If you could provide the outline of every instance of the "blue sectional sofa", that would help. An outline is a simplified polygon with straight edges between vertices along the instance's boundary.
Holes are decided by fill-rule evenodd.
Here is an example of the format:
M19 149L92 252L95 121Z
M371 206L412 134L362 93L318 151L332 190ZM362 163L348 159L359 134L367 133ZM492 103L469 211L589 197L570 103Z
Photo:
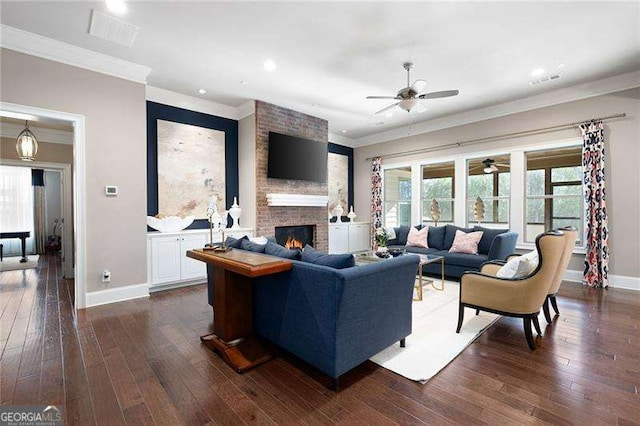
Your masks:
M482 263L493 260L505 260L507 256L515 252L518 234L504 229L493 229L476 226L472 228L462 228L452 225L438 226L430 226L427 235L427 248L406 246L407 238L410 227L406 226L395 227L396 238L387 241L388 248L403 248L409 253L433 254L444 256L445 268L445 275L454 278L460 278L465 271L478 271ZM454 240L457 229L465 232L478 231L484 231L478 246L478 255L449 252ZM441 263L433 263L423 267L423 273L439 275L441 271ZM421 229L421 224L415 228Z
M412 326L412 297L418 262L417 256L402 256L380 262L343 269L339 269L293 260L294 268L290 271L254 280L254 332L297 356L335 379L387 347L411 334Z
M302 260L291 259L294 267L289 271L253 279L253 329L256 334L268 340L312 365L333 378L333 386L337 389L339 376L395 343L402 342L412 332L412 303L414 283L419 261L418 256L403 256L379 262L340 269L304 261L304 258L315 261L319 258L343 259L349 257L353 266L353 255L328 255L310 250L314 256L302 256ZM213 305L214 281L209 273L209 303ZM257 247L245 244L245 248L263 252Z

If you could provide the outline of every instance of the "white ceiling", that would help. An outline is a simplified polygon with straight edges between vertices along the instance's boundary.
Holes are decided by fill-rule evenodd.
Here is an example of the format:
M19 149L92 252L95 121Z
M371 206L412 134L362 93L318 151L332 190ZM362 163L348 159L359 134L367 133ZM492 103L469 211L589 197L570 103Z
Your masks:
M640 69L640 3L501 2L401 3L338 3L152 2L128 2L128 12L120 18L141 28L131 49L91 36L88 32L92 9L108 12L102 2L9 2L3 1L1 19L4 24L152 68L148 81L150 85L236 107L251 99L259 99L327 119L331 132L357 138L403 126L545 93L574 85ZM392 118L373 113L389 104L384 100L366 100L366 95L394 95L407 81L402 62L414 61L413 79L427 79L427 92L459 88L460 96L426 101L427 111L421 114L394 109ZM535 86L530 86L531 70L542 66L548 73L561 73L562 79ZM262 65L267 58L278 64L276 72L266 72ZM206 96L196 93L201 88L208 90Z

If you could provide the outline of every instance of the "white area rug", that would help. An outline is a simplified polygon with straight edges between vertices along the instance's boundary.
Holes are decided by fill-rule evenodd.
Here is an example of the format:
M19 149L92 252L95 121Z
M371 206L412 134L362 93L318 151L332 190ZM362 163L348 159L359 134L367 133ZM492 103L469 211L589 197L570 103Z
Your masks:
M459 283L446 281L444 291L435 291L430 284L423 287L423 301L413 301L412 322L412 334L406 338L406 348L400 348L398 342L371 358L375 363L407 378L424 383L445 367L500 316L483 311L477 317L474 310L466 308L464 322L459 334L455 333L458 317ZM436 280L436 285L440 285L440 280Z
M19 270L32 269L36 268L38 263L39 255L27 255L28 262L22 263L19 262L22 257L20 256L4 257L0 264L0 272L15 270Z

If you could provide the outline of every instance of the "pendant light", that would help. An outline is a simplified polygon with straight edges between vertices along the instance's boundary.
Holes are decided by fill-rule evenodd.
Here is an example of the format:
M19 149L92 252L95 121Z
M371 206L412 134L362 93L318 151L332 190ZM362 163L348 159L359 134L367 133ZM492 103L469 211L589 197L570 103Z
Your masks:
M37 153L38 149L38 144L37 140L35 136L29 129L28 119L25 125L25 129L21 132L17 138L16 145L16 150L19 158L24 161L33 161Z

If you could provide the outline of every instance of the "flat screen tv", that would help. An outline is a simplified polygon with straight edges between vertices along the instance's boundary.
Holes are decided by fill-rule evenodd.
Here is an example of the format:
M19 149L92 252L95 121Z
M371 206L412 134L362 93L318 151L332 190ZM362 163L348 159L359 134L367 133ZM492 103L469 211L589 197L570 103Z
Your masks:
M271 178L325 182L327 181L327 165L328 147L327 143L305 139L273 132L269 132L268 147L268 172L267 176Z

